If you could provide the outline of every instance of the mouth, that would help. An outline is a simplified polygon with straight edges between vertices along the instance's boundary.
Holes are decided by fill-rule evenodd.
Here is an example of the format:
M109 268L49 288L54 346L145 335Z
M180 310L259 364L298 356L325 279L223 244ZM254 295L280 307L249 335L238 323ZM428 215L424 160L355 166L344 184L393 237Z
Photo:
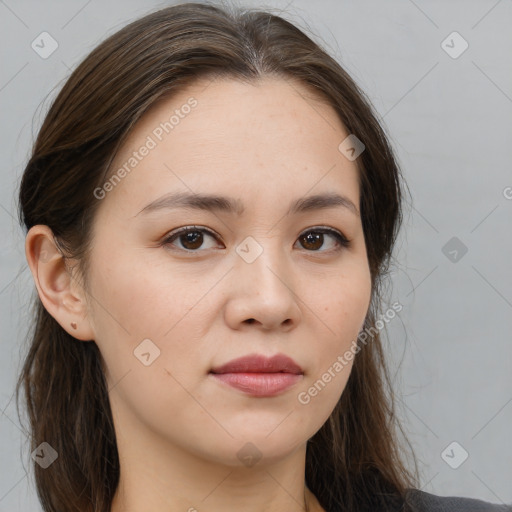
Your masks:
M214 378L224 384L256 397L268 397L277 395L285 391L303 379L304 374L302 368L292 359L281 353L270 358L260 355L251 355L233 360L221 366L213 368L210 373Z

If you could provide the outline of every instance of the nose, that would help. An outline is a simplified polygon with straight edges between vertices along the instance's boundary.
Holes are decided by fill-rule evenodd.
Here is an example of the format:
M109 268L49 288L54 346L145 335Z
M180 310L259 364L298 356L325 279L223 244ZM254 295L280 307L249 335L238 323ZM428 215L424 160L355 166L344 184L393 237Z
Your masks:
M265 330L279 329L284 332L294 329L300 322L302 314L299 305L301 301L294 289L294 281L290 266L283 261L285 257L277 255L275 250L271 255L270 249L265 249L261 255L251 264L238 257L235 263L235 268L231 273L229 286L231 291L226 305L225 314L226 323L235 330L245 329L248 325L253 325Z

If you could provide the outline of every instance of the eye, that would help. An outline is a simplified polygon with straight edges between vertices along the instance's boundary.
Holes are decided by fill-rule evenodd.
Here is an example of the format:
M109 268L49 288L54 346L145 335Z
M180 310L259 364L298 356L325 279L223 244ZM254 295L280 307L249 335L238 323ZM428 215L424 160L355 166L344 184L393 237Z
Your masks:
M182 249L191 252L199 252L195 250L203 245L205 236L213 238L218 237L215 233L205 228L201 228L196 226L187 226L179 229L172 232L164 239L163 244L166 245L171 245L177 238L183 247L178 247L178 249Z
M336 230L329 228L322 227L309 230L300 235L298 241L300 241L303 246L309 250L315 252L327 252L339 250L344 247L350 247L350 241L341 233ZM328 235L334 239L338 246L327 250L319 251L318 249L324 245L324 235Z
M298 239L302 246L310 252L327 252L339 250L344 247L350 247L350 241L341 233L334 229L323 227L320 227L303 232ZM187 226L179 229L172 232L163 240L162 245L168 245L173 246L175 241L180 241L181 247L175 247L179 250L183 250L189 252L199 252L198 248L208 249L214 246L202 247L205 240L205 236L214 239L218 238L217 234L207 228L195 226ZM329 235L334 242L333 247L320 251L319 250L325 243L325 235Z

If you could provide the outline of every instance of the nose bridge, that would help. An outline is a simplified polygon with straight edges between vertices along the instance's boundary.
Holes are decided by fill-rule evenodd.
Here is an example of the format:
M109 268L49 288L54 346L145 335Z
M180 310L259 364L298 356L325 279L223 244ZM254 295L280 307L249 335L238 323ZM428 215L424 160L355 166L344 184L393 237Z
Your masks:
M289 282L291 278L286 259L286 255L279 244L278 237L264 236L256 238L249 235L237 248L236 252L242 261L238 261L237 265L243 274L248 274L250 279L254 279L261 289L269 289L277 293L281 292L283 287L290 293L288 281Z
M273 328L279 325L296 325L301 315L293 285L293 276L286 254L278 237L263 236L257 238L247 237L236 249L239 259L235 265L234 277L237 291L235 301L237 305L234 310L239 311L238 321L255 320L266 328Z
M242 284L242 288L246 290L253 290L255 295L264 296L264 303L272 303L274 307L281 309L289 307L291 302L295 301L295 294L293 290L293 278L286 252L282 248L279 237L265 236L258 237L248 236L236 249L239 259L235 265L236 277L237 282Z

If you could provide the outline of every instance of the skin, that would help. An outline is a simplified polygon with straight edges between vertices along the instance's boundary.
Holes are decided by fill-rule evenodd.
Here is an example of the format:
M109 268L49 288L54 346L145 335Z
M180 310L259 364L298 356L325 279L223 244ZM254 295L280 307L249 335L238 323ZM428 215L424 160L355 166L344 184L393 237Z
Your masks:
M348 134L332 108L317 100L301 84L269 77L249 85L227 79L194 83L171 98L159 102L139 121L112 165L117 170L146 140L156 127L193 96L198 105L103 198L95 219L87 290L81 286L56 249L48 226L33 226L26 238L26 254L40 297L47 310L78 342L96 342L104 359L121 465L121 478L111 512L154 511L293 511L322 509L304 483L306 443L326 421L346 386L353 360L307 404L299 403L298 394L309 389L348 348L361 329L370 303L371 281L360 215L340 206L285 216L291 201L315 193L336 192L349 198L359 208L358 168L337 149ZM240 356L257 353L271 356L281 352L293 358L305 371L299 383L274 397L252 397L209 376L210 369ZM173 208L139 213L147 204L169 192L214 193L240 199L245 207L243 215ZM203 232L203 243L190 244L183 236L165 245L162 240L176 228L193 225L211 229L218 237ZM303 238L321 225L342 232L352 243L346 249L329 233L315 243ZM151 339L161 354L146 367L133 353L143 339ZM264 251L250 264L234 250L250 235ZM242 464L236 453L249 441L262 456L252 467Z

